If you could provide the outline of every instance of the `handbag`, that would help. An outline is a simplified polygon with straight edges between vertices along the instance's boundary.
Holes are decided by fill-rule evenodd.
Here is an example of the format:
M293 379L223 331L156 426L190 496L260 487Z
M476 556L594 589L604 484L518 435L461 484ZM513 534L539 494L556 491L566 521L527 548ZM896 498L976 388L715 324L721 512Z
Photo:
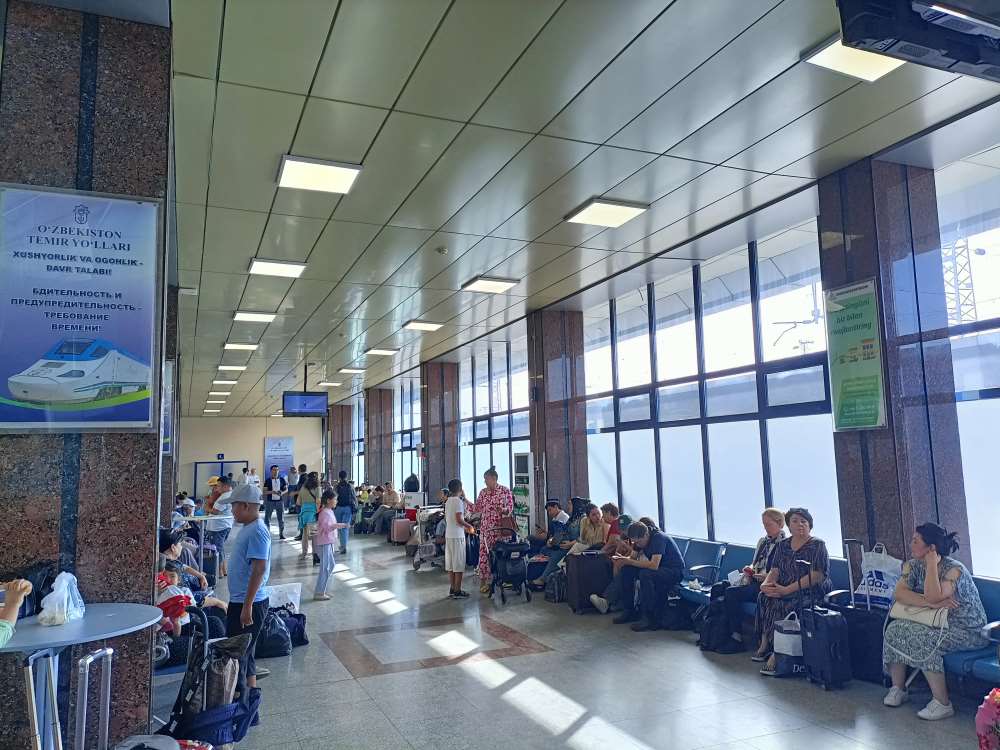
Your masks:
M935 629L948 630L948 609L922 606L909 605L894 601L888 616L892 619L912 621Z
M804 676L805 672L805 666L803 657L801 627L797 612L793 611L785 618L776 622L774 627L773 646L775 661L775 676L783 677Z
M869 597L872 605L882 607L889 607L892 603L895 586L901 577L902 561L893 557L887 553L885 546L881 543L876 543L870 552L863 550L861 565L862 577L855 591L855 597Z

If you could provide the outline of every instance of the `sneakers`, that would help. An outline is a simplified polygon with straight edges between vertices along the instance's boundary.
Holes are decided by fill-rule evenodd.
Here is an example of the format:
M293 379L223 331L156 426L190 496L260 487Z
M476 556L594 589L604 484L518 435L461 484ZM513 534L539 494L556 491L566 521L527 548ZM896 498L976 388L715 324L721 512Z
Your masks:
M954 716L955 711L952 704L944 705L933 698L924 708L917 712L917 716L922 719L930 721L934 721L948 718Z
M271 670L267 668L256 666L255 669L255 676L259 679L267 677L271 674Z
M589 598L592 605L602 614L607 614L609 607L609 602L602 597L596 594L591 594Z
M323 593L314 595L313 599L317 601L323 601L330 600L331 596L327 594Z
M282 540L286 539L286 538L283 533L279 533L279 539Z
M890 688L883 700L883 704L888 707L899 707L910 699L906 690L894 686Z
M470 594L468 592L461 590L457 591L450 591L448 598L451 599L462 599L469 598Z

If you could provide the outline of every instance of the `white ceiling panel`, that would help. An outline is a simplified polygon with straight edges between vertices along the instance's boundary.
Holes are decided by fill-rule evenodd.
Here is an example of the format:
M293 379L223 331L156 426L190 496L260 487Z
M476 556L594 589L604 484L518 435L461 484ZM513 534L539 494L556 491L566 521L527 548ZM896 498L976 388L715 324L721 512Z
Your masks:
M397 327L416 318L426 319L428 312L457 293L451 290L423 288L418 290L410 290L416 292L387 313L387 317L396 323ZM447 321L442 320L429 319L433 322L444 323Z
M464 254L457 258L440 273L425 282L425 288L457 290L475 276L484 274L525 246L525 241L491 237L485 237Z
M429 229L438 229L471 199L530 139L530 135L513 131L469 125L460 133L451 146L429 172L392 218L392 224Z
M743 0L737 3L721 2L676 2L637 40L612 63L544 129L545 134L603 143L658 97L777 4L778 0Z
M204 203L208 188L209 168L211 162L212 126L215 103L215 80L183 76L175 76L172 83L174 156L174 172L176 199L181 202Z
M177 225L178 269L200 270L202 262L202 255L206 208L202 205L176 203ZM193 284L181 282L181 286L197 286L197 280Z
M590 266L609 257L610 253L606 251L581 247L571 249L547 264L535 269L510 290L511 294L523 295L527 297L538 293L569 275L579 270Z
M385 107L392 106L449 4L448 0L342 0L326 52L322 59L313 92L317 96Z
M430 236L416 252L399 267L388 279L386 283L398 286L418 287L422 286L448 266L454 263L483 238L477 235L459 234L444 232L438 232Z
M462 126L458 123L395 112L389 117L374 144L349 194L342 199L334 215L339 219L379 223L386 222L458 133Z
M488 275L512 279L524 279L559 258L566 257L567 274L583 266L573 265L572 258L579 256L579 249L571 249L563 245L557 245L542 243L530 243L506 259L489 269Z
M519 153L473 198L444 226L449 231L487 234L505 222L530 201L596 150L596 145L538 135Z
M427 230L385 226L344 278L345 281L352 283L380 283L392 275L433 233Z
M270 209L275 190L280 156L289 148L304 100L303 96L221 83L218 88L210 181L209 204L249 210L266 211Z
M248 276L244 274L202 272L198 300L199 309L229 311L236 310L242 295Z
M224 36L221 61L221 80L265 88L303 94L308 93L337 5L329 0L295 0L291 2L275 2L271 0L241 0L226 3Z
M671 0L630 0L624 4L602 0L576 0L562 5L553 19L542 31L474 118L475 122L527 131L536 132L552 119L574 96L669 4ZM588 50L584 56L577 53L582 49Z
M383 285L368 296L350 313L350 317L366 319L370 321L377 321L386 315L394 308L411 297L417 290L412 288L387 286Z
M332 220L324 228L308 261L306 275L311 278L339 282L380 231L380 226L371 224Z
M277 310L291 287L293 280L285 278L254 275L248 276L244 294L240 303L240 308L231 308L235 311L237 309L262 310ZM290 312L298 314L294 309L286 308Z
M172 26L171 43L173 48L172 67L175 74L183 74L211 79L215 78L217 69L221 27L223 12L223 0L171 0L171 16Z
M326 220L283 215L271 212L260 241L257 257L280 260L305 261L309 256L319 236L326 224Z
M451 8L400 97L398 108L407 111L467 121L561 3L556 0L459 0Z
M609 147L601 147L506 222L494 231L495 236L574 245L599 232L599 227L564 222L563 217L593 196L599 196L656 158L653 154ZM551 231L552 236L542 236Z
M315 316L324 318L329 322L338 321L350 315L369 297L378 289L378 285L339 283L324 302L316 309Z
M829 38L840 28L836 4L811 0L785 0L659 99L611 139L611 144L662 153L667 151L693 132L738 103L750 92L756 90L798 63L802 52Z
M203 268L208 271L224 273L246 273L249 267L250 259L254 257L268 218L268 213L209 207L206 215L205 244L203 259Z

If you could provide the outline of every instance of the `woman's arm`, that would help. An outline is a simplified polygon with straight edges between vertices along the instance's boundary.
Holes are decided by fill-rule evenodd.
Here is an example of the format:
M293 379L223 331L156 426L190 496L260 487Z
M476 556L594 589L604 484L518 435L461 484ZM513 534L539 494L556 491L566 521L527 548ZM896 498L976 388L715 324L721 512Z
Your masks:
M908 562L903 566L902 575L894 590L894 599L902 604L914 606L926 606L930 605L923 595L913 590L909 585L910 563Z
M939 565L936 559L933 564L935 568L932 587L930 578L932 565L928 564L924 583L924 598L930 606L934 606L944 603L953 603L958 579L961 574L960 569L954 568L948 571L942 581L939 576Z

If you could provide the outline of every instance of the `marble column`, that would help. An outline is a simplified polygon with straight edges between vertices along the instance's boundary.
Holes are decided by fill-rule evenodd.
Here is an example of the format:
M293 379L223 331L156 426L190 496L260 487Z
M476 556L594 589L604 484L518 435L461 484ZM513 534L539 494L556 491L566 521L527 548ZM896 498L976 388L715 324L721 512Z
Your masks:
M934 176L931 170L866 159L819 181L821 266L824 289L873 278L878 284L883 343L888 425L882 429L836 433L834 437L843 535L863 540L868 547L876 541L884 542L894 556L906 558L912 528L926 520L937 521L967 540L968 526L954 390L951 350L947 338L926 344L921 333L921 322L946 320ZM956 555L970 565L967 548Z
M423 439L427 459L426 474L422 479L422 486L429 494L446 486L451 479L460 477L458 434L459 410L459 394L458 389L459 365L452 362L426 362L421 365L421 423L423 427Z
M179 370L177 366L178 358L177 335L178 313L178 287L170 286L167 290L164 312L164 328L163 355L165 360L174 362L172 387L173 393L171 404L173 413L168 416L174 427L171 433L171 446L170 453L161 456L159 508L161 525L169 525L173 507L173 499L177 492L175 459L179 451L177 405L181 403Z
M339 471L344 470L348 472L348 478L360 482L363 478L353 477L354 462L352 460L352 429L353 409L352 405L336 404L329 407L328 421L329 429L329 453L327 459L331 480L335 482Z
M531 444L535 470L534 478L536 518L542 518L541 509L546 498L554 497L566 502L570 496L589 496L586 437L583 319L582 312L570 310L543 310L531 313L527 319L529 345L528 360L530 392L529 412Z
M392 480L393 471L392 458L393 390L378 388L369 388L365 392L365 462L368 479L374 484L380 484Z
M166 196L170 41L169 30L15 0L8 0L3 42L2 85L0 89L0 181L162 199ZM0 435L0 574L10 575L32 561L49 560L76 574L86 602L118 601L152 603L161 445L157 433L111 433ZM112 686L111 743L149 725L152 631L107 641L115 650ZM13 750L29 746L22 674L15 657L0 657L0 745ZM60 712L64 722L75 708L75 680L69 679L77 658L100 643L64 652ZM95 705L89 715L96 721Z

